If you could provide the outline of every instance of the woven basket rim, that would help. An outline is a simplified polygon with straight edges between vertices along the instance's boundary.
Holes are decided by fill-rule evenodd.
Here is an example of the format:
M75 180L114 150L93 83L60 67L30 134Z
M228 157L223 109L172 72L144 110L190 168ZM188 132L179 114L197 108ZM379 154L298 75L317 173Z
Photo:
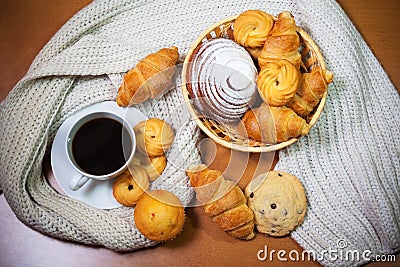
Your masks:
M217 143L225 147L238 151L256 153L273 152L279 150L295 143L300 137L292 138L286 141L271 145L261 146L247 146L241 145L222 139L213 132L202 122L195 109L191 104L188 92L186 75L187 77L189 63L191 59L192 55L195 50L202 42L210 32L224 24L233 22L239 15L234 15L225 18L215 23L201 33L198 38L194 41L185 58L182 71L182 93L188 109L192 117L203 132ZM326 70L326 66L322 55L317 45L311 37L301 27L297 27L297 32L305 42L307 42L314 52L321 69ZM328 90L326 90L317 107L309 123L310 128L314 126L321 114L326 102ZM275 21L278 18L274 17Z

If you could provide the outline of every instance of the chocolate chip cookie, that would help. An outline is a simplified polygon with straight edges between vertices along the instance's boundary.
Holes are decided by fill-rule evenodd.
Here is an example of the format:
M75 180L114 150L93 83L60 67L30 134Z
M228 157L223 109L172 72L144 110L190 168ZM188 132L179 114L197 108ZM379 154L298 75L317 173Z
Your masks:
M249 207L253 210L255 217L255 223L258 231L273 236L283 236L288 234L303 222L306 212L307 202L304 189L300 181L294 175L279 171L270 171L270 172L259 175L250 182L246 188L245 193L248 200Z

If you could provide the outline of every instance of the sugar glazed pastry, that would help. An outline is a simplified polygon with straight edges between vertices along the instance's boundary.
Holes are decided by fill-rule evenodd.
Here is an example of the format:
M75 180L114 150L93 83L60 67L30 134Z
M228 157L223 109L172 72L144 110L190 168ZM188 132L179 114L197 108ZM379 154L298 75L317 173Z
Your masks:
M134 216L135 224L139 231L146 237L151 240L160 242L172 239L180 233L183 227L185 220L185 213L184 208L179 198L169 191L163 190L153 190L142 196L138 202L134 210Z
M136 165L135 168L130 169L126 171L116 178L113 184L113 196L121 205L130 207L135 205L139 199L149 187L149 182L147 172L142 168Z
M164 155L164 152L168 150L172 145L174 138L174 134L173 130L170 125L161 119L155 118L151 118L144 121L139 122L134 128L135 133L136 137L137 145L139 152L150 157L156 157Z
M261 175L252 180L245 189L245 194L248 199L249 207L253 210L255 218L255 223L258 231L271 236L284 236L290 233L299 225L303 222L306 213L307 203L305 192L301 182L295 176L279 171L271 171L266 174Z
M273 27L265 42L262 52L258 58L258 62L262 70L266 63L278 59L285 59L291 62L297 68L299 68L301 61L301 56L298 50L300 45L300 39L297 32L297 27L294 19L290 12L284 11L278 15L278 18Z
M252 239L254 236L254 232L253 213L246 203L246 199L241 189L231 181L224 179L220 171L208 169L205 165L201 164L202 165L192 165L186 172L190 180L190 184L194 189L196 193L196 197L200 203L204 204L204 208L205 214L213 219L213 220L219 227L230 235L234 237L246 240Z
M199 49L194 55L192 62L189 68L189 82L191 87L190 94L197 111L203 115L221 122L227 122L237 120L246 112L255 101L257 96L256 80L257 76L257 70L249 53L241 46L232 40L223 38L216 38L203 43Z
M160 95L170 86L172 77L175 72L175 66L178 61L179 55L177 47L174 46L169 48L164 48L154 53L148 55L143 59L138 62L136 66L125 74L123 83L118 90L118 93L116 101L119 106L128 106L134 104L139 104L150 98L154 98Z
M287 106L292 109L301 116L305 116L309 114L320 101L324 94L327 90L329 83L332 83L333 79L333 74L329 71L320 68L322 67L316 66L308 73L302 74L302 79L301 85L296 93L293 98L289 99Z
M271 61L264 64L263 68L260 72L258 76L257 85L261 96L265 102L272 106L283 106L297 93L300 77L300 73L299 69L295 67L292 63L284 59L276 59L278 60Z
M305 120L296 114L292 109L285 107L269 107L267 104L263 103L260 107L246 113L241 122L248 136L253 139L261 142L265 142L270 144L283 142L288 140L293 137L299 137L308 134L310 127Z
M234 23L234 32L233 30L234 39L236 42L245 47L254 48L263 47L269 33L274 23L274 19L271 15L260 10L249 10L240 14L236 19Z

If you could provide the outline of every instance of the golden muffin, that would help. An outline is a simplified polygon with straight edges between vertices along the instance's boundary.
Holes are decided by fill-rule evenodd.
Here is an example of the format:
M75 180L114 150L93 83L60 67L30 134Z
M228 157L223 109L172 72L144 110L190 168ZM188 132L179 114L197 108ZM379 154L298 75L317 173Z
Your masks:
M134 214L134 218L136 226L141 233L150 240L162 242L172 239L180 233L183 227L185 220L185 213L184 208L179 198L169 191L163 190L153 190L142 196L135 207Z

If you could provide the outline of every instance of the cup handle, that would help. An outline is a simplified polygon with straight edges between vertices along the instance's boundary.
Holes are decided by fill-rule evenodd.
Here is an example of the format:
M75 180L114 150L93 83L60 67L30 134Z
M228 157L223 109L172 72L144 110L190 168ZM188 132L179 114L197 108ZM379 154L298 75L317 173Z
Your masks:
M86 176L79 174L75 174L71 180L69 184L69 188L73 191L75 191L81 188L90 178Z

